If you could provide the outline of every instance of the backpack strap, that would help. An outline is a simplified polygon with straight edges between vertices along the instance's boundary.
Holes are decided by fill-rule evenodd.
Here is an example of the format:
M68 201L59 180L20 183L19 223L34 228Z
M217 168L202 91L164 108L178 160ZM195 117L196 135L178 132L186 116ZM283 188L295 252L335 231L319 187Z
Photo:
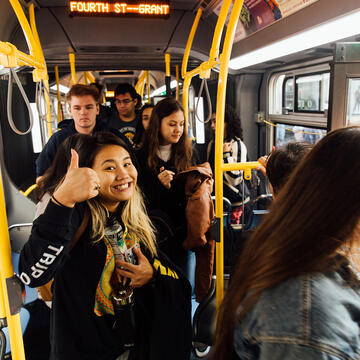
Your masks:
M69 250L71 251L78 241L83 234L88 224L89 218L89 213L87 209L85 209L84 215L81 223L79 227L73 236L69 246Z
M83 234L88 224L89 218L89 213L87 209L85 209L84 215L81 223L79 227L73 236L71 241L69 245L69 252L74 247L80 238ZM45 301L52 301L52 284L54 280L54 278L52 278L49 282L41 286L37 287L38 292L39 291L41 298Z

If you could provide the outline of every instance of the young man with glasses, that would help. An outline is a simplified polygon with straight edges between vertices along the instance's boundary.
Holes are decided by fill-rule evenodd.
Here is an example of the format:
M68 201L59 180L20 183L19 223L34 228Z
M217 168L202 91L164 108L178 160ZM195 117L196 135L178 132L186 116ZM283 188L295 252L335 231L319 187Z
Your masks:
M116 87L115 92L115 96L114 103L116 107L117 111L114 115L110 121L109 126L113 128L117 129L131 141L133 140L136 131L136 127L138 120L136 112L137 105L141 105L141 100L134 87L127 83L121 83Z

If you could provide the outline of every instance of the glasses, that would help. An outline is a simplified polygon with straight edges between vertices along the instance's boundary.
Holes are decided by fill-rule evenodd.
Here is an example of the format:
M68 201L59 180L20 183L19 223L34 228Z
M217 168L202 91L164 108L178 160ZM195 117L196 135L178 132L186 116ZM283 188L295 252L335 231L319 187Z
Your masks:
M123 100L115 99L114 103L117 105L121 105L122 104L126 106L127 105L131 103L132 101L133 103L133 99L125 99Z

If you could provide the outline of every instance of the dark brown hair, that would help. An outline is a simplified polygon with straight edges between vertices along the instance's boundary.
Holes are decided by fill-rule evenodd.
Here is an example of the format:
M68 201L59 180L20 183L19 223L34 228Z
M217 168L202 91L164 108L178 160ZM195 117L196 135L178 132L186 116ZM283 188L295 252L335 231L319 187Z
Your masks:
M137 145L139 148L143 144L145 136L145 128L144 128L142 119L142 115L145 109L151 108L152 110L154 107L154 105L150 104L145 104L141 109L139 113L138 120L136 127L135 135L133 139L133 143Z
M79 167L92 167L95 157L102 148L107 145L118 145L124 148L130 155L134 164L135 164L132 152L124 141L112 133L104 131L95 133L93 136L81 134L75 134L65 139L59 146L53 161L50 167L46 171L41 179L37 193L39 199L47 192L52 195L53 193L66 174L71 158L71 149L75 149L79 156Z
M74 84L66 95L66 99L69 103L70 102L72 97L74 96L79 97L84 96L88 96L86 95L92 96L97 104L99 103L99 92L96 86L90 85L76 84L75 86Z
M232 359L234 352L233 339L235 326L253 306L263 291L289 278L313 272L325 272L339 265L337 254L342 245L352 246L358 227L360 216L360 192L356 190L360 187L360 166L357 162L360 157L360 127L350 127L333 131L323 138L308 154L297 167L271 207L270 212L246 244L240 259L235 273L220 309L218 320L216 343L213 358L217 360ZM239 313L239 305L243 305Z
M305 142L291 142L271 153L267 161L266 166L266 173L269 180L273 188L274 193L277 194L285 183L286 183L294 169L301 161L306 154L313 148L312 144Z
M184 111L180 103L175 98L165 98L156 105L153 109L148 131L145 140L144 147L148 152L148 157L147 162L149 167L157 173L159 165L158 151L160 142L161 134L160 132L162 119L178 111ZM177 172L184 170L191 165L192 153L192 147L191 142L185 130L184 131L177 144L172 144L171 157Z

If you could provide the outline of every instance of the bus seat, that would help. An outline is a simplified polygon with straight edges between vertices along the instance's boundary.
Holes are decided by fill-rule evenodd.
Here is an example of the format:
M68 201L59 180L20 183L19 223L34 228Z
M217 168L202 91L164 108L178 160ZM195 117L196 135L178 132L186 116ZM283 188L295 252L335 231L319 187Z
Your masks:
M263 218L269 211L267 210L253 210L253 212L252 217L247 229L254 229L259 226Z
M25 293L26 295L24 301L24 305L28 304L38 299L38 293L36 289L37 288L30 288L29 286L25 285ZM18 274L20 254L12 251L12 260L13 264L14 272Z
M216 277L217 276L213 275L210 289L208 293L198 306L193 317L193 331L192 342L195 353L200 358L205 356L210 352L210 348L213 344L215 336L216 324ZM225 274L224 277L224 290L227 287L229 279L229 275Z
M28 241L31 231L32 227L32 223L24 223L20 224L14 224L8 227L9 233L12 252L13 251L16 253L20 253L22 248L27 241Z
M20 319L22 331L23 335L25 331L29 322L30 316L30 314L28 310L24 308L21 308L20 315ZM9 354L10 352L10 345L8 329L9 328L5 327L0 330L4 333L6 341L6 342L5 356ZM1 343L0 348L2 348L5 344ZM0 352L1 354L1 350Z
M193 342L197 342L208 345L212 345L215 331L216 302L216 277L217 276L213 275L209 292L198 305L193 318Z

